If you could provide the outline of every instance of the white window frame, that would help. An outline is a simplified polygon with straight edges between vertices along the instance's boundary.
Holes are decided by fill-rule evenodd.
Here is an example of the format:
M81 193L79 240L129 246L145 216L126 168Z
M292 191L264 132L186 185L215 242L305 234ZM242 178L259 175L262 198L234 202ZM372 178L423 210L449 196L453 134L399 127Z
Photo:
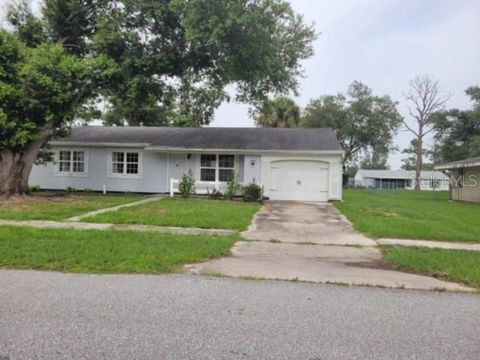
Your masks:
M224 169L233 170L234 175L235 174L237 173L237 165L239 160L237 155L228 153L219 153L221 154L208 152L209 153L203 153L198 156L198 177L199 181L205 182L216 183L226 183L229 181L220 181L219 178L220 169ZM229 168L221 167L220 168L219 159L221 155L230 155L234 157L234 164L233 168ZM202 155L214 155L215 157L215 166L213 167L203 167L201 164L201 159ZM201 180L201 170L205 168L206 169L215 169L215 180L211 181L203 180Z
M70 177L88 177L89 153L88 149L82 148L59 148L54 151L54 163L55 167L54 174L55 176ZM73 152L84 152L84 161L83 159L84 167L83 172L77 172L73 171L73 163L74 165L73 156ZM65 152L70 152L70 158L68 161L70 165L69 171L60 171L60 152Z
M116 149L108 149L108 168L107 177L113 178L134 179L139 179L143 178L143 151L138 149L133 149L120 148ZM138 174L127 174L127 153L138 153ZM123 173L113 173L113 153L116 152L124 153L123 166Z

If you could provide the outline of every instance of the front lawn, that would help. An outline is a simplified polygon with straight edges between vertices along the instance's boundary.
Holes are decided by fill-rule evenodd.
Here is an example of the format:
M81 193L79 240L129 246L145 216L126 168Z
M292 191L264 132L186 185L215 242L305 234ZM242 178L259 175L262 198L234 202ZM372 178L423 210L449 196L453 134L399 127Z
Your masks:
M0 268L55 270L59 271L89 273L161 273L179 270L183 264L205 261L210 258L229 254L229 250L237 239L234 235L229 237L215 236L193 236L145 232L85 230L43 229L25 227L14 227L2 226L0 230Z
M63 196L54 196L36 195L20 197L15 197L4 199L0 199L0 219L9 220L45 220L60 221L92 211L99 209L106 208L143 199L138 195L111 195L89 194L66 194Z
M456 250L435 249L415 247L395 246L382 246L381 248L385 255L386 261L395 268L401 270L412 271L453 281L460 282L479 288L480 288L480 252L476 251Z
M164 226L209 228L241 230L245 230L250 223L254 214L260 209L260 205L256 203L248 203L237 201L227 201L192 198L194 199L172 198L166 198L159 201L98 215L84 220L89 222L121 224L138 224Z
M448 192L442 192L395 190L345 190L344 195L344 202L338 202L336 206L354 225L356 229L374 238L393 238L416 239L467 242L480 242L480 204L455 202L449 201Z

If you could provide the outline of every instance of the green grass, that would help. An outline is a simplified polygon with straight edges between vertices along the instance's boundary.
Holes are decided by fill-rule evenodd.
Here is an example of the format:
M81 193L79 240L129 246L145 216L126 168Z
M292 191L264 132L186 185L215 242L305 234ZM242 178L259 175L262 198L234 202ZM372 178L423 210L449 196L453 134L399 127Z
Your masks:
M5 268L50 270L85 273L160 273L178 271L184 264L204 261L214 257L229 254L229 250L237 239L234 235L229 237L215 236L193 236L146 232L84 230L42 229L26 227L14 227L2 226L0 230L0 267Z
M97 216L85 219L84 221L100 223L129 224L139 224L163 226L188 227L209 228L241 230L246 230L251 221L253 216L259 209L260 205L256 203L248 203L236 201L221 201L206 199L165 198L159 201L146 204L130 208L120 209L119 211L102 214Z
M374 238L382 238L380 237L465 242L480 242L480 204L456 202L448 201L448 192L432 192L426 191L418 192L402 190L378 190L374 191L360 190L345 190L344 195L344 201L336 203L336 207L353 223L356 229Z
M385 255L386 261L396 269L411 271L453 281L460 282L479 288L480 288L480 252L476 251L456 250L435 249L415 247L395 246L382 246L381 248Z
M47 220L60 221L75 216L99 209L111 207L122 204L140 200L143 198L138 195L121 195L77 194L70 194L62 196L40 196L40 195L20 197L16 197L5 199L0 199L0 219L11 220Z

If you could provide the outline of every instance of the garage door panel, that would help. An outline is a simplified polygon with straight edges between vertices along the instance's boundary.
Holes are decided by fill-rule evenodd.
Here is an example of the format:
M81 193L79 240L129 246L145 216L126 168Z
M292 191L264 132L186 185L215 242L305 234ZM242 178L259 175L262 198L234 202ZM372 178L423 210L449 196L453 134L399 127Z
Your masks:
M301 160L295 161L289 160L287 161L277 161L271 163L271 179L270 198L274 200L291 200L314 201L328 201L328 164L316 161L307 161Z

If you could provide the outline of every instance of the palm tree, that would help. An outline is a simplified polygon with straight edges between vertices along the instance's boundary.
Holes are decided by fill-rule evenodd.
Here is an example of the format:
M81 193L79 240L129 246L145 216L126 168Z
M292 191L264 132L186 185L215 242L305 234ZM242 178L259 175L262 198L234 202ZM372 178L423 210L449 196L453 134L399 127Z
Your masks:
M300 122L300 108L291 98L285 97L279 97L272 100L266 101L258 111L255 117L256 125L259 127L269 127L288 128L297 127Z

